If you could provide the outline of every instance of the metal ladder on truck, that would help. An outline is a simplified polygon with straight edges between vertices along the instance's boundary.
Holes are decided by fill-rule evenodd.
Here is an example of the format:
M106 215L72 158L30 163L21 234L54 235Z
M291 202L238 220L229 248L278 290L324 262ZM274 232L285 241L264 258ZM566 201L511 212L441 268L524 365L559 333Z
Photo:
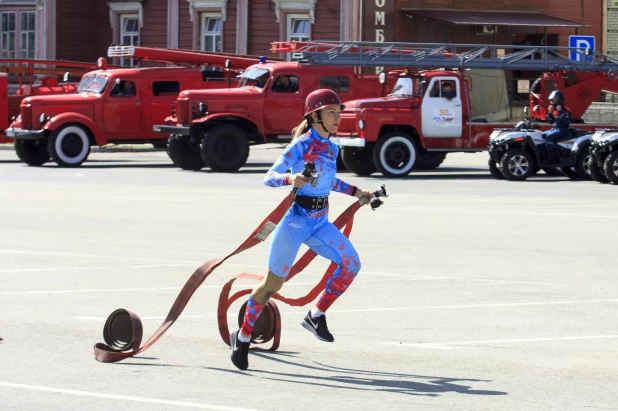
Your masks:
M108 48L108 57L113 58L130 58L139 61L143 60L163 63L170 63L179 65L204 66L223 68L228 68L232 70L241 71L252 65L266 62L266 57L262 56L244 56L233 54L223 53L190 51L175 49L115 45ZM267 58L271 61L283 61L283 59L277 58Z
M366 67L403 67L427 69L475 69L524 70L555 71L559 70L593 72L607 72L609 76L618 79L618 59L614 57L586 48L536 46L422 43L382 42L315 41L293 42L273 42L271 52L289 52L303 64ZM571 59L570 55L577 56L576 60Z

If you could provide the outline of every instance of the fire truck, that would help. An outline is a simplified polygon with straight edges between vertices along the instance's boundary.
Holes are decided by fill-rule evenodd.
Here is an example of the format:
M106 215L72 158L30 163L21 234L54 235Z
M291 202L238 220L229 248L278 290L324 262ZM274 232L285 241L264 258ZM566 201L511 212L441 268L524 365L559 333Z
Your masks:
M337 92L343 100L382 96L384 92L384 85L379 83L377 74L361 74L351 65L326 66L301 64L297 62L261 62L247 68L239 77L238 87L234 89L200 90L188 90L180 93L171 114L164 122L154 126L156 132L169 136L167 149L174 164L185 170L199 170L206 166L217 172L236 172L246 163L251 145L289 141L291 131L302 119L304 103L307 95L318 88L330 88ZM270 51L284 52L289 50L276 41ZM391 81L395 81L397 75L391 75Z
M24 59L1 59L0 64L0 143L6 143L13 140L6 139L4 132L12 120L19 115L19 108L22 100L29 96L35 96L65 94L72 94L76 92L78 83L68 81L74 78L78 79L87 72L97 68L96 63L77 62L58 60ZM17 84L9 84L9 77L17 76ZM23 76L28 76L25 82ZM60 76L64 77L60 81Z
M398 177L408 175L419 161L425 168L438 167L449 152L479 152L487 150L489 137L496 129L513 128L514 122L492 123L471 121L471 83L466 71L477 69L508 70L545 70L544 81L537 84L530 98L531 110L542 118L542 107L546 106L548 94L563 83L551 81L562 79L581 79L580 86L589 81L597 84L596 88L589 87L590 95L584 100L569 100L570 90L566 100L567 105L576 107L580 117L601 89L618 79L618 63L610 57L587 49L502 45L337 42L333 43L307 42L296 46L296 53L307 63L323 66L394 67L406 67L387 97L347 101L337 134L333 139L340 145L343 163L351 171L359 175L369 175L377 171L387 176ZM607 124L577 124L578 128L593 133L600 128L617 128ZM544 131L552 127L547 122L534 122L534 127ZM564 56L573 51L579 56L578 60L571 60ZM576 80L572 95L577 96L578 84Z
M39 166L51 160L64 167L80 166L88 157L91 146L98 145L129 143L133 144L148 143L160 148L166 147L166 139L153 131L152 124L159 124L169 115L170 107L183 89L230 88L235 79L231 72L238 72L257 62L258 58L247 56L128 46L111 46L108 50L108 57L123 58L174 64L174 67L108 68L106 58L98 58L98 69L87 73L82 77L75 94L47 96L33 96L22 99L19 115L6 131L7 137L14 139L16 153L21 160L30 165ZM215 71L212 67L225 68L225 71Z

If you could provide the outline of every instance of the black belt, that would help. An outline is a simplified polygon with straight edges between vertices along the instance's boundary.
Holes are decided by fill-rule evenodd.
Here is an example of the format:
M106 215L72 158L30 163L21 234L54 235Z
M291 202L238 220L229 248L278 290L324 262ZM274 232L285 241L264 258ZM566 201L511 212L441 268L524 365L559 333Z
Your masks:
M322 197L305 196L301 195L296 195L294 199L295 203L308 210L322 210L328 206L328 196Z

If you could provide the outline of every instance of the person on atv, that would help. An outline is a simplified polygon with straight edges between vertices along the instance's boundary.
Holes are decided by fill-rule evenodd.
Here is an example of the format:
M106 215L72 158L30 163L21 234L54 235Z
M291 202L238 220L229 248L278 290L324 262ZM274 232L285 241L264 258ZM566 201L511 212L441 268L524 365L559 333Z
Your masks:
M550 162L559 161L560 155L560 147L557 143L566 137L569 137L569 128L571 121L571 113L568 107L565 106L564 101L564 96L562 92L558 90L554 90L549 96L550 104L547 111L547 121L553 124L553 128L545 135L547 160Z

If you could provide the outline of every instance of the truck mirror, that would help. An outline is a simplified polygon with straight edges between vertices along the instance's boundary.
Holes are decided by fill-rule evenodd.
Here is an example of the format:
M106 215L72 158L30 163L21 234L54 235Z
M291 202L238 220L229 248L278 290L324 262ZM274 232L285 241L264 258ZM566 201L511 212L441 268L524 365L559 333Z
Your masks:
M529 114L529 110L528 106L525 106L523 109L524 112L527 116Z
M231 60L227 59L225 62L225 68L230 69L232 67L232 63Z
M120 78L116 78L114 82L114 83L116 86L120 84L121 81Z
M386 73L382 72L379 75L379 80L380 84L385 84L386 80Z
M65 72L64 76L63 77L63 82L65 82L65 83L69 81L70 77L70 72Z

